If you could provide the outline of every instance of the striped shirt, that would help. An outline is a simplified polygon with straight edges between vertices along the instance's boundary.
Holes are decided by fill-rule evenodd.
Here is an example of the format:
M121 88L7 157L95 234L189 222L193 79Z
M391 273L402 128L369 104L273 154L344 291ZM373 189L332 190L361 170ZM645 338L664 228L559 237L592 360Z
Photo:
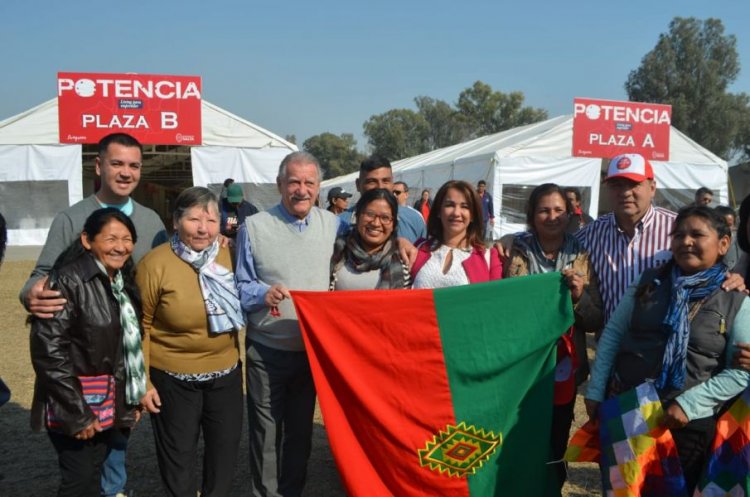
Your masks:
M652 206L636 226L634 235L631 239L617 224L613 213L603 215L574 234L588 252L599 280L599 287L604 307L605 322L607 322L626 290L645 269L661 266L672 258L670 237L676 213L659 207Z

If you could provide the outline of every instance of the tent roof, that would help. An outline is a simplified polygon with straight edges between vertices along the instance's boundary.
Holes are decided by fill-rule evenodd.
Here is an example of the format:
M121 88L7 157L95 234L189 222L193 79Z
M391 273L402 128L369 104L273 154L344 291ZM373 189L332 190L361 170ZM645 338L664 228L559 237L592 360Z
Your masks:
M273 133L202 99L202 121L203 145L255 148L278 147L297 150L296 146ZM24 145L59 144L58 115L58 103L56 97L35 107L0 122L0 145Z
M492 157L496 154L501 157L532 156L559 158L570 158L572 153L573 115L564 115L544 121L515 128L482 137L466 142L398 161L394 165L394 171L404 171L419 168L423 166L471 161L485 157ZM723 164L726 169L726 162L698 144L672 126L670 136L670 162L697 164Z
M392 164L395 175L430 166L448 165L483 160L490 161L496 154L501 157L519 157L570 158L572 153L573 115L565 115L539 122L514 128L398 161ZM726 169L727 165L725 161L701 146L672 126L670 134L670 163L686 163L698 165L721 165ZM358 171L350 174L327 180L322 185L324 189L336 185L352 183L358 176Z

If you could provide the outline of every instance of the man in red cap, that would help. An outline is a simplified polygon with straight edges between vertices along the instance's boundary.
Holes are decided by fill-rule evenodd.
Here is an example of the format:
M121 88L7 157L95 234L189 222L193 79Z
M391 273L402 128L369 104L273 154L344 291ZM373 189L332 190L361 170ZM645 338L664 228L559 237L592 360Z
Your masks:
M669 210L651 205L656 191L656 183L651 163L640 154L622 154L611 159L605 181L606 188L613 211L599 218L574 234L588 251L599 279L606 321L614 310L628 286L635 281L643 270L660 266L671 259L670 236L676 214Z
M626 290L640 275L644 270L660 266L671 259L671 234L676 213L666 209L653 206L652 202L656 192L656 183L651 163L640 154L622 154L611 159L604 182L614 211L600 217L574 234L589 253L600 282L599 286L604 307L605 322L607 322ZM725 289L744 289L744 280L734 274L721 285Z

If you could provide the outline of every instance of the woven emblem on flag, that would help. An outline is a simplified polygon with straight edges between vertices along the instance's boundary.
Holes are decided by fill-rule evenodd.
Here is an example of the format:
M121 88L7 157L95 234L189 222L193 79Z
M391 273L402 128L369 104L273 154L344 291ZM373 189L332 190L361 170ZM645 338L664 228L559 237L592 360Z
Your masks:
M474 474L502 443L502 434L496 435L492 432L486 432L471 425L467 426L463 421L456 425L447 425L445 429L434 436L432 440L427 442L425 449L418 450L420 465L443 474L454 477L461 477Z

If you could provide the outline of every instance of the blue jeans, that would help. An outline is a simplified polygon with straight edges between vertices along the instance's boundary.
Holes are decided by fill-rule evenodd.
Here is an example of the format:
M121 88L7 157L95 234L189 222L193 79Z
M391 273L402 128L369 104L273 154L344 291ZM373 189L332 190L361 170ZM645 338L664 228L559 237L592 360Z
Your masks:
M125 462L128 439L131 430L121 430L113 427L110 443L108 447L105 460L102 465L100 483L102 497L114 497L118 493L125 493L125 489L127 478Z

